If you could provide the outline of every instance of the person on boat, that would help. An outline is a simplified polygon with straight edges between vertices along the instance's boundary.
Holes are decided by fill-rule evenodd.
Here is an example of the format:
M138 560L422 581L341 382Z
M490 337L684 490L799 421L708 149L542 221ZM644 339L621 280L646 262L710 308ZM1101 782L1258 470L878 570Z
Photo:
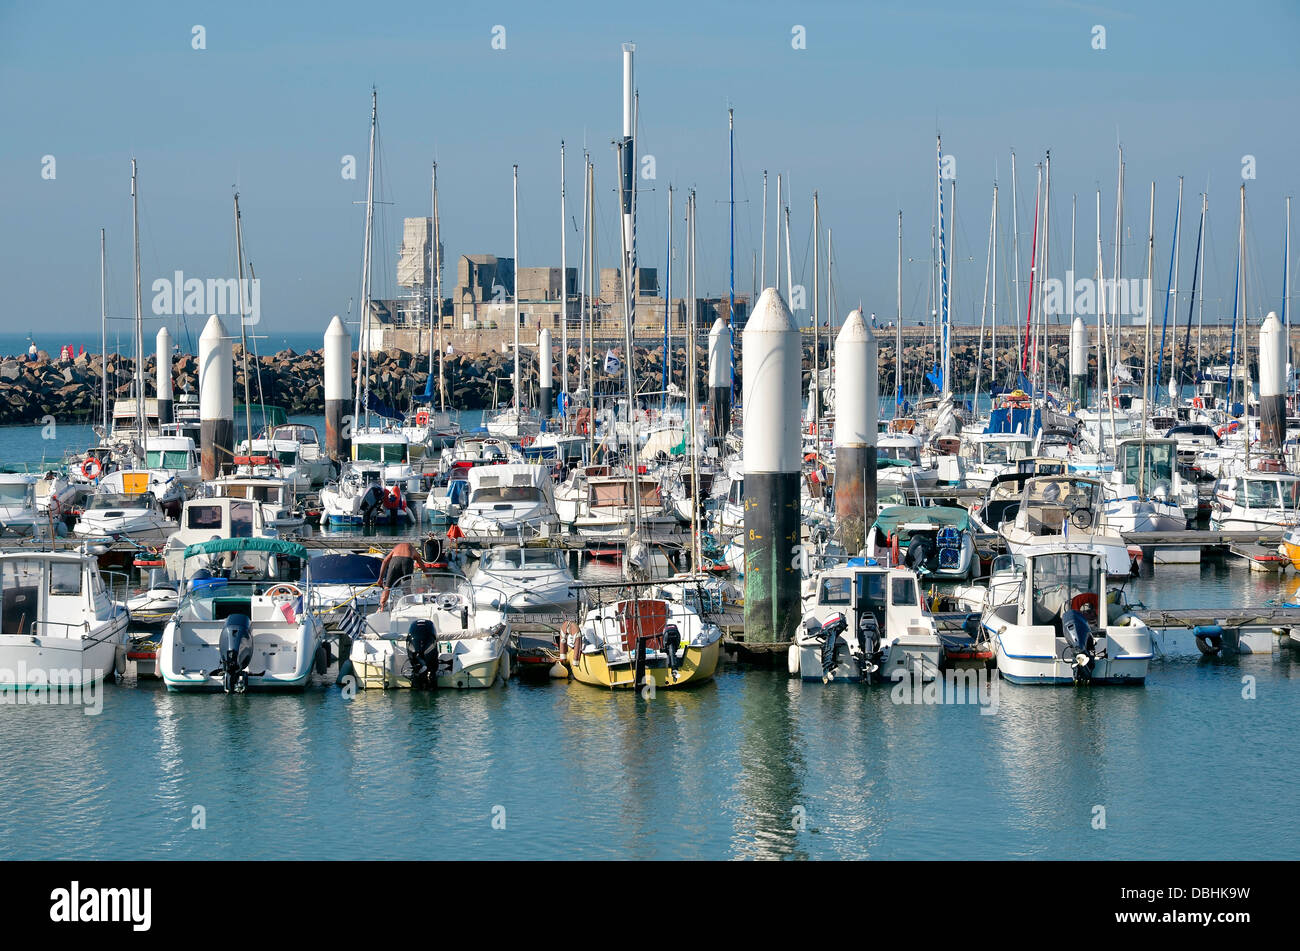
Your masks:
M381 562L380 571L382 590L379 611L385 610L390 594L390 590L394 585L413 573L417 565L422 569L427 566L414 546L407 542L400 542L390 551Z

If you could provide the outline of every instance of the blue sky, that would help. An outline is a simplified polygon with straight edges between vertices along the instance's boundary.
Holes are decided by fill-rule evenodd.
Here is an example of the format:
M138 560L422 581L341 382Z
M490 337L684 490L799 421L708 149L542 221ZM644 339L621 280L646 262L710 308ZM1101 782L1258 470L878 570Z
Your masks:
M359 291L370 86L379 90L382 167L375 291L391 294L402 216L429 214L429 164L438 159L442 226L449 264L466 252L511 253L511 164L520 164L520 264L559 264L559 143L568 143L569 214L580 217L583 142L596 160L601 263L617 258L612 141L621 123L621 42L636 42L641 152L656 156L657 176L640 195L640 263L661 266L666 244L667 184L677 188L678 240L684 189L698 189L701 292L725 294L727 283L727 105L736 109L737 292L749 292L760 233L762 171L771 174L769 222L775 220L775 173L791 176L795 282L811 285L811 200L819 190L824 228L833 228L839 313L859 302L885 316L894 313L897 210L905 214L904 310L920 314L927 305L936 129L957 161L954 308L962 320L979 320L993 180L1000 181L1002 250L1011 249L1010 151L1017 151L1023 280L1027 278L1036 161L1052 149L1052 272L1059 275L1070 254L1070 196L1079 194L1079 271L1094 255L1094 189L1102 189L1103 243L1111 260L1117 141L1127 161L1125 272L1142 275L1149 182L1156 181L1156 274L1166 280L1178 175L1186 176L1181 285L1189 282L1200 191L1210 195L1206 318L1230 307L1242 156L1255 156L1256 179L1247 182L1250 309L1280 306L1284 196L1294 192L1300 147L1300 5L1291 2L1094 4L1078 2L684 3L357 4L325 1L306 8L244 3L0 4L0 205L5 226L0 232L0 333L99 328L98 229L108 229L110 311L131 311L129 158L140 160L143 282L162 276L224 277L234 270L232 185L240 189L246 248L261 283L263 324L269 334L321 330ZM349 153L360 160L357 180L343 180L340 162ZM1010 313L1007 254L999 319ZM491 48L495 25L506 27L506 50ZM206 50L190 47L195 24L206 30ZM1106 27L1106 50L1092 49L1095 25ZM806 49L791 48L794 26L806 28ZM55 179L41 178L46 155L55 156ZM570 229L570 261L576 263L579 236Z

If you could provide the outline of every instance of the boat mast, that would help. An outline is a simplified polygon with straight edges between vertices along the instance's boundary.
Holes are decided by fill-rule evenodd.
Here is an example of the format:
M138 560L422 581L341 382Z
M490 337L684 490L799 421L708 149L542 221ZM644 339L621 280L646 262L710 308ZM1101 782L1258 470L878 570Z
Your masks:
M980 331L978 341L975 378L971 404L973 414L977 408L980 389L984 343L985 319L988 310L990 270L992 266L993 258L995 215L995 205L991 209L989 235L986 254L986 267L983 300L981 311Z
M244 381L246 436L247 453L252 454L251 414L252 409L247 357L248 353L246 326L243 307L244 303L244 263L242 247L242 231L238 192L234 193L234 210L236 243L241 342L241 364Z
M1013 263L1014 275L1013 284L1015 295L1015 309L1013 313L1013 331L1021 308L1019 258L1018 205L1018 189L1015 151L1011 150L1011 157L1012 199L1013 207ZM1019 341L1017 334L1017 345Z
M631 307L628 273L625 269L623 284L624 288L624 333L625 355L624 366L627 386L628 424L628 438L631 463L630 470L633 504L633 535L639 535L641 524L640 484L636 427L636 400L632 322L635 315ZM620 231L622 259L629 263L631 259L627 243L627 228ZM626 168L623 150L628 146L626 141L615 144L619 154L620 166Z
M810 407L812 419L812 431L814 435L814 451L817 452L820 442L820 434L818 430L820 394L819 378L820 366L819 335L820 312L819 308L820 290L820 243L819 239L820 223L818 193L814 191L813 199L814 215L813 239L814 243L812 319L813 327L813 344L812 375L810 385Z
M431 319L435 320L438 354L438 372L440 411L446 413L445 367L442 313L442 277L443 251L440 236L440 223L436 171L437 165L435 160L432 167L432 189L434 232L434 253L436 257L436 302L431 301Z
M696 291L695 228L695 191L691 189L688 201L688 291L689 351L687 355L685 379L689 403L692 487L691 491L692 531L692 572L698 571L701 559L701 544L699 532L699 494L700 490L698 460L699 445L697 436L699 419L697 381L695 372L697 337Z
M1040 346L1035 350L1035 360L1041 363L1042 401L1045 410L1048 393L1048 362L1049 334L1048 316L1045 305L1046 277L1050 272L1050 150L1046 151L1045 157L1043 215L1044 224L1042 238L1042 272L1045 277L1039 281L1039 320L1041 331L1039 335Z
M1153 180L1150 187L1148 240L1147 292L1145 296L1145 328L1143 391L1143 404L1138 492L1139 498L1146 498L1146 466L1147 429L1149 418L1149 406L1152 390L1150 369L1152 341L1153 304L1151 291L1154 279L1154 210L1155 184Z
M514 256L513 273L513 329L514 351L513 378L513 404L516 426L521 417L519 349L519 266L518 243L518 165L514 163L512 167L513 225L513 252Z
M765 168L763 174L762 199L763 204L762 211L761 242L761 274L760 289L766 286L766 245L767 223L767 204L768 174Z
M783 184L781 173L778 173L776 202L777 206L776 239L776 245L774 263L775 290L780 294L781 286L780 278L781 274L781 248L782 244L781 225L781 217L783 204L782 189Z
M108 382L107 376L106 343L106 279L105 256L105 229L101 228L100 233L101 306L101 395L103 436L107 437L109 430Z
M135 314L135 367L136 417L141 453L143 451L146 434L146 425L143 355L143 336L142 327L143 319L140 268L140 254L138 214L137 164L133 157L132 162L131 188L133 223Z
M560 291L561 301L561 393L566 395L569 391L568 382L568 315L567 310L568 296L567 273L566 188L565 144L562 139L560 148L561 158L561 287ZM542 407L543 416L550 414L550 407ZM550 359L550 355L543 355L543 359Z
M1290 268L1290 235L1291 197L1287 196L1285 201L1286 207L1285 221L1284 254L1283 290L1282 299L1282 320L1284 329L1286 357L1288 366L1287 373L1287 391L1290 396L1292 374L1291 370L1292 362L1289 327L1288 303Z
M671 295L672 264L673 254L672 243L673 221L673 185L668 183L668 222L664 316L664 352L662 409L667 412L668 389L672 378L672 359L670 317L672 300Z
M1171 298L1176 324L1177 314L1177 304L1178 264L1181 230L1181 210L1183 186L1183 177L1179 175L1179 187L1176 211L1174 238L1172 246L1169 276L1167 277L1168 287L1165 300L1160 348L1158 353L1154 392L1156 401L1160 400L1160 389L1163 376L1163 361L1165 349ZM1176 391L1171 356L1171 383ZM1171 391L1171 406L1176 402ZM1152 289L1148 287L1148 296Z
M362 419L363 390L365 407L364 426L369 425L369 328L370 308L369 304L373 217L376 133L377 119L377 90L372 88L372 111L368 159L369 165L368 174L361 297L362 316L360 337L358 347L358 375L362 378L355 390L354 421Z
M584 179L582 241L580 276L579 338L578 389L582 391L585 381L586 342L586 324L588 301L587 295L588 261L589 252L588 245L590 238L588 227L587 190L587 169L589 162L588 154L584 149Z
M949 309L948 266L945 227L945 212L943 190L943 169L941 137L936 135L937 186L938 214L938 245L939 253L940 299L939 303L941 335L940 341L942 373L942 394L946 397L950 392L950 382L948 378L948 333Z
M902 336L902 312L901 308L902 294L903 226L903 212L899 209L898 216L897 241L898 245L897 264L895 342L895 396L894 417L897 418L903 402L903 367Z
M735 233L734 164L734 110L728 107L729 141L729 305L727 324L729 335L731 358L731 387L730 400L734 405L735 397L735 382L734 363L735 341Z

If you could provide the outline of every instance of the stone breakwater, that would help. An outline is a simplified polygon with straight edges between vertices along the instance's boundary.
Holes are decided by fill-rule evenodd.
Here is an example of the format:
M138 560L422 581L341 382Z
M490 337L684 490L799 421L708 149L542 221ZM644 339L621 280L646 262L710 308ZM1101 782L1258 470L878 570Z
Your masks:
M41 350L33 360L24 356L0 358L0 424L38 424L51 417L58 422L95 422L101 417L100 398L104 367L99 354L86 353L64 362ZM300 354L286 350L270 355L248 356L252 400L282 407L290 416L323 414L323 352L317 349ZM453 353L444 358L447 402L451 409L483 409L512 399L513 356L498 351ZM370 381L374 396L400 409L425 388L428 357L396 349L372 354ZM903 380L907 393L914 394L923 374L937 362L936 351L928 336L909 329L903 348ZM635 347L634 370L639 391L661 391L665 350L662 343ZM964 393L974 386L978 344L972 334L958 334L953 344L953 390ZM130 397L134 360L110 354L107 363L109 401ZM197 356L183 353L172 362L175 394L198 393ZM896 384L897 365L893 336L887 330L880 334L880 390L891 394ZM1065 386L1069 350L1063 334L1045 347L1051 384ZM623 371L610 376L603 371L606 348L599 341L590 368L600 392L620 392L626 383ZM538 385L535 354L529 349L521 358L521 379L526 397L536 393ZM1131 333L1121 346L1121 361L1140 373L1142 361L1141 337ZM1016 350L1002 339L998 348L998 380L1009 380L1017 363ZM1227 362L1227 340L1207 341L1204 356L1207 363ZM243 402L245 390L241 352L235 347L235 400ZM673 375L679 387L687 349L680 344L672 348ZM702 393L706 384L705 347L702 343L697 349L696 379ZM568 358L571 389L576 387L580 351L571 347ZM812 339L807 335L804 348L804 383L806 388L812 369ZM153 392L154 357L146 357L147 392ZM821 366L825 369L833 341L821 338ZM743 370L738 339L736 357L737 385ZM1089 357L1092 382L1097 377L1095 348ZM1172 342L1165 354L1166 369L1175 359ZM986 348L981 379L988 379L988 354ZM554 378L557 390L562 376L557 362Z

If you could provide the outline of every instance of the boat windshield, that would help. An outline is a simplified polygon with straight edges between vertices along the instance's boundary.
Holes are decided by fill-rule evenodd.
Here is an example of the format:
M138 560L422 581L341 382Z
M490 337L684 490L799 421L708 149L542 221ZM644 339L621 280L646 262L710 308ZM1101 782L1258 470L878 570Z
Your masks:
M148 502L144 494L134 495L115 493L106 493L104 494L96 494L91 500L88 509L93 510L103 510L117 508L126 508L147 507Z
M0 504L21 504L25 503L29 487L26 483L8 483L6 484L0 484Z
M1005 464L1018 460L1026 454L1027 444L1017 441L999 441L982 443L983 462L987 464Z
M1142 472L1142 451L1143 447L1141 443L1129 443L1122 446L1122 469L1125 482L1130 485L1138 485L1144 478L1146 486L1153 486L1162 483L1168 484L1172 482L1175 451L1175 445L1170 443L1146 443L1146 470Z
M566 568L563 552L554 549L540 548L516 549L498 548L490 551L482 560L482 568L489 570L506 570L524 568Z
M1039 555L1032 559L1033 604L1035 616L1034 623L1045 623L1049 616L1054 619L1064 609L1083 603L1079 596L1090 594L1096 597L1101 590L1102 559L1092 552L1065 552Z
M183 450L151 450L146 453L146 467L152 469L161 469L182 470L190 468L189 452Z
M915 446L883 446L878 448L877 454L879 458L906 461L918 466L920 462L919 448Z
M1250 508L1274 508L1295 509L1300 498L1300 484L1293 480L1247 479L1245 483L1246 506Z
M362 462L402 463L407 461L407 443L354 443L355 461Z
M534 502L542 501L544 496L542 491L538 486L504 486L480 487L471 500L471 504L480 504Z

